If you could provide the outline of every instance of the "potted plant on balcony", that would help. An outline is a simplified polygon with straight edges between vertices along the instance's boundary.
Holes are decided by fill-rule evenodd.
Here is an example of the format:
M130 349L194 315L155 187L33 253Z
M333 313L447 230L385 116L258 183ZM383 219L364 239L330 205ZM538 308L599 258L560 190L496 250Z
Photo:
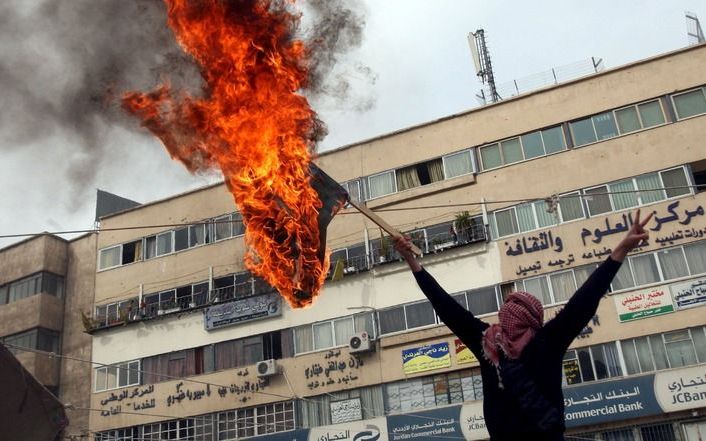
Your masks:
M472 231L473 223L471 215L468 211L461 211L455 215L453 226L458 235L460 243L466 243L471 242L472 236Z

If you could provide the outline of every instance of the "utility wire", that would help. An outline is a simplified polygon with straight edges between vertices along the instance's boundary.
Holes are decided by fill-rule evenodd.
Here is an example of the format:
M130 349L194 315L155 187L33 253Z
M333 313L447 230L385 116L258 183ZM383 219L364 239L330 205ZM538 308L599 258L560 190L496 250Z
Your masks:
M150 229L180 227L186 227L192 225L203 225L225 223L238 223L243 221L233 220L226 220L220 221L208 220L185 223L156 224L150 225L117 227L111 228L100 228L69 230L49 232L21 233L0 235L0 239L34 236L45 234L60 235L64 234L95 233L110 231L120 231L142 229ZM442 208L457 208L473 206L506 204L511 203L522 203L547 199L545 197L533 198L479 201L459 203L409 207L395 208L382 208L373 211L378 212L415 211ZM706 188L706 184L699 184L697 185L689 185L662 187L646 189L632 190L597 192L589 194L573 193L562 195L555 194L550 196L556 196L561 199L578 198L589 200L597 196L632 193L643 193L668 190L687 189L695 189ZM337 215L359 215L360 213L354 210L342 211Z

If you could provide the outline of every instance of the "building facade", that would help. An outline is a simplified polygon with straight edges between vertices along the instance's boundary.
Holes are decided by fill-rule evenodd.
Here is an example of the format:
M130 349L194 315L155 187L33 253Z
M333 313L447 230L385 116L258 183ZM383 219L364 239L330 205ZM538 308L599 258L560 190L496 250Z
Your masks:
M322 154L316 162L348 189L349 193L411 237L424 252L423 265L464 306L491 323L505 295L515 290L529 291L543 300L548 321L619 241L637 207L656 214L650 224L651 240L628 257L593 319L568 350L564 362L567 433L580 439L695 440L706 433L706 190L706 97L706 46L700 44ZM97 245L93 315L86 321L93 341L89 433L97 440L229 440L247 438L274 440L325 440L487 439L482 412L482 391L477 361L440 321L378 227L349 207L335 217L328 231L333 263L343 268L343 278L328 281L312 307L292 311L271 288L244 269L243 224L224 185L215 185L103 217Z
M26 369L64 404L70 405L68 433L80 433L87 430L91 387L87 380L91 374L91 337L85 332L80 313L90 314L93 307L93 285L95 277L96 235L86 235L70 241L48 234L42 234L0 249L0 342L7 346Z

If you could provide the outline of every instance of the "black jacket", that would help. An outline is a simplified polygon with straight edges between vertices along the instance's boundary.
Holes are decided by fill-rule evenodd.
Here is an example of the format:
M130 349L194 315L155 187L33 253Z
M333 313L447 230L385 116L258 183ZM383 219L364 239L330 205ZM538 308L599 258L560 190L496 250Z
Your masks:
M462 307L424 270L414 273L418 284L442 320L449 328L474 354L479 361L483 383L484 401L483 405L485 422L492 441L518 440L522 439L542 441L563 440L564 403L562 389L562 361L567 348L595 314L600 300L607 291L612 280L622 264L609 258L600 265L564 306L562 310L542 327L524 349L519 359L523 368L520 372L532 380L538 391L561 415L560 424L547 431L540 429L537 423L520 404L509 388L500 388L496 368L484 357L481 343L483 330L490 326Z

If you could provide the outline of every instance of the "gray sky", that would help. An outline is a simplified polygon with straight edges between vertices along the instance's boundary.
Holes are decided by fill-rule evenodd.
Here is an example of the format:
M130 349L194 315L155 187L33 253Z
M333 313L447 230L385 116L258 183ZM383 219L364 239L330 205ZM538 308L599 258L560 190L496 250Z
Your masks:
M329 129L329 135L319 146L324 151L478 106L475 97L481 85L475 74L466 39L467 32L485 28L497 83L502 83L595 56L602 58L607 69L688 45L685 11L695 12L706 23L706 5L700 0L591 1L542 0L533 2L436 0L356 0L365 19L362 46L348 53L333 72L352 84L352 95L344 102L322 98L313 101L313 106ZM0 18L0 33L5 43L0 45L0 56L13 68L27 62L34 74L27 79L17 74L0 95L0 235L88 228L92 228L97 187L144 203L216 181L218 176L192 176L169 158L160 143L139 131L136 122L122 119L96 121L79 108L55 105L64 87L71 87L74 69L52 70L51 66L60 66L100 58L100 54L63 60L60 50L47 52L46 44L61 37L61 30L42 37L42 33L23 34L14 21ZM36 19L30 2L9 0L0 10L3 18L11 7L18 21ZM108 25L98 22L79 25L87 30L82 40L94 38L111 43ZM41 124L47 106L62 114L50 116L68 121L68 125ZM91 126L89 143L72 129L74 118L77 126ZM28 123L37 137L15 133L13 127ZM52 21L53 15L62 11L43 11L42 19ZM66 25L75 27L77 17L64 15ZM0 247L21 239L0 239ZM67 54L91 52L82 46ZM0 63L0 83L8 70ZM26 61L41 58L40 65ZM150 87L145 82L135 87ZM48 97L46 101L31 97Z

